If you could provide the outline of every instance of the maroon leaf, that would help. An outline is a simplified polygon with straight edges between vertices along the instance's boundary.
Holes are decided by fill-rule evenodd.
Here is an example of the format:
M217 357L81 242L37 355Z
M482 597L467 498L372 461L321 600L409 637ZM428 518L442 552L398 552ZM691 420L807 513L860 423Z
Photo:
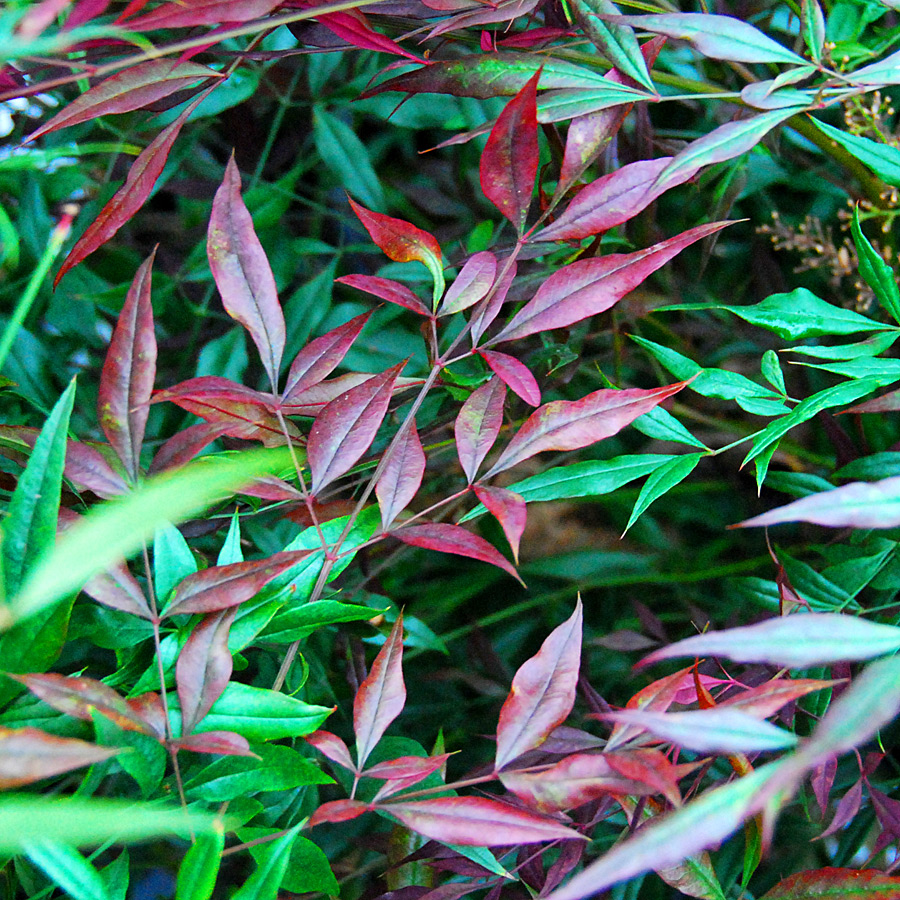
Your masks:
M401 306L424 316L430 316L431 312L419 298L407 287L399 282L377 276L357 275L349 275L336 279L336 283L344 284Z
M459 526L442 523L415 525L399 529L393 534L401 541L409 545L462 556L491 564L502 569L524 585L516 570L503 555L484 539Z
M316 494L323 488L349 471L359 460L371 444L388 409L395 380L406 365L402 362L350 389L327 404L317 416L310 431L307 448L308 461L312 475L312 495Z
M403 220L371 211L348 198L354 212L376 245L391 259L397 262L419 261L425 265L432 274L436 286L443 283L441 248L436 239L429 233Z
M900 895L900 876L892 876L876 869L859 870L855 869L827 867L822 869L801 872L782 880L763 896L762 900L807 900L829 897L839 900L867 900L877 898L889 900Z
M181 0L166 3L143 16L125 23L126 29L134 31L143 31L154 29L218 25L224 23L239 23L265 16L281 4L284 0L193 0L187 5Z
M900 801L890 797L869 783L869 795L879 823L882 830L877 839L873 848L873 853L878 853L886 847L900 841Z
M140 455L155 375L157 346L155 338L151 298L151 277L155 250L138 270L129 290L110 343L101 375L98 396L98 418L101 428L131 477L132 481L136 481L140 468Z
M538 653L521 666L514 677L511 690L501 710L498 722L495 770L500 769L529 750L539 747L554 728L561 724L569 714L574 703L581 656L582 606L579 596L574 612L568 620L553 630L543 643Z
M513 225L520 235L523 231L531 201L539 161L536 96L537 86L541 73L539 69L506 106L492 129L480 161L480 179L483 193Z
M287 500L303 500L303 493L287 482L274 476L264 476L255 480L250 484L240 489L241 494L260 498L268 501L277 502Z
M296 356L291 366L282 396L282 402L288 404L292 402L292 397L319 383L340 364L353 342L360 333L371 315L371 311L359 315L306 345Z
M161 615L165 616L214 612L236 606L252 598L270 581L293 566L312 551L308 550L280 552L263 559L211 567L187 576L177 586L171 599Z
M323 730L319 730L305 736L305 740L312 746L333 762L351 771L356 772L357 768L351 757L348 747L342 739L331 733Z
M557 271L544 282L533 297L489 343L496 343L520 338L539 332L568 326L608 309L640 284L651 274L691 244L724 228L730 222L721 222L699 226L644 250L629 254L615 254L603 257L579 260Z
M167 722L166 711L160 695L154 692L148 692L126 700L130 712L146 725L150 733L161 741L167 739Z
M291 404L283 406L281 410L290 415L314 417L319 414L326 405L352 388L362 384L372 378L370 373L351 372L322 382L296 395ZM397 377L392 390L394 394L413 386L420 386L425 379L415 378Z
M560 824L553 819L540 816L495 800L481 797L448 797L426 800L383 804L380 808L396 818L407 827L429 838L446 843L473 846L517 845L555 840L585 839L582 835Z
M834 816L828 827L813 840L819 840L841 831L856 815L860 808L862 797L862 780L858 779L846 792L837 805Z
M140 585L130 572L123 561L104 572L94 576L81 588L88 596L105 606L138 616L149 621L153 620L152 613Z
M63 27L65 31L73 28L87 23L103 14L110 4L111 0L78 0L73 9L68 16Z
M460 312L472 306L485 296L493 284L497 270L497 260L493 253L482 251L470 257L446 293L438 309L438 315L444 316Z
M403 638L403 617L401 613L397 619L386 642L379 652L368 675L359 688L354 699L353 715L354 731L356 738L357 766L361 769L389 725L403 710L406 700L406 692L402 670Z
M404 48L396 42L372 29L364 15L355 9L351 12L340 12L321 15L317 17L317 21L339 37L356 47L399 55L416 62L425 62L422 58Z
M140 209L151 192L164 168L169 153L184 123L196 107L199 100L183 111L179 117L159 133L134 161L124 183L88 226L67 255L54 280L54 288L66 272L82 261L114 236Z
M285 324L270 266L254 229L251 217L242 199L240 174L232 156L227 165L223 181L214 198L208 229L207 252L212 273L227 312L247 329L257 348L273 389L277 390L278 373L285 342ZM216 5L239 6L241 3Z
M473 311L470 322L470 328L473 347L477 346L481 337L494 321L500 312L517 274L517 265L513 263L505 267L505 273L490 293L486 301Z
M719 703L718 708L736 708L759 718L769 718L789 703L812 692L831 687L839 682L831 680L803 679L782 679L774 680L731 697Z
M454 432L459 460L469 483L474 481L479 467L496 440L502 426L503 411L506 395L506 388L499 377L495 377L474 391L464 403L454 425Z
M497 520L501 526L513 552L514 560L518 564L519 545L526 526L527 518L526 502L522 496L510 490L504 488L481 485L475 485L474 490L479 500Z
M841 415L861 413L870 413L892 412L900 410L900 390L896 390L856 405L844 410L837 414Z
M73 717L90 722L94 712L98 712L121 728L127 730L150 733L150 729L144 721L132 711L125 700L111 688L99 681L86 677L70 677L49 673L38 673L19 675L7 673L9 677L24 685L36 696L55 709Z
M663 157L658 159L637 161L599 178L581 190L561 215L550 225L537 234L534 239L538 241L575 240L604 232L628 220L644 209L663 192L652 190L657 177L673 158Z
M621 390L601 389L578 401L554 401L541 407L533 413L512 439L485 477L490 477L546 450L574 450L590 445L615 434L630 423L682 389L686 381L650 390L634 389Z
M821 814L825 816L828 806L829 798L837 772L837 757L831 757L815 767L811 773L810 780Z
M222 755L246 756L260 758L251 751L248 740L238 733L227 731L210 731L180 738L173 745L178 748L195 752Z
M436 756L428 757L417 757L413 756L403 757L378 764L363 773L364 776L379 779L385 782L373 798L373 802L377 802L400 791L419 783L435 772L442 770L451 754L447 753Z
M516 18L530 14L537 7L538 0L500 0L499 3L488 5L480 4L470 9L443 21L428 33L427 38L433 38L445 33L466 29L474 26L499 22L511 21Z
M307 827L311 828L322 823L337 823L353 819L370 810L370 806L363 802L351 799L344 799L327 802L320 805L307 822Z
M109 77L64 106L60 112L26 138L25 142L31 141L52 131L90 120L99 116L133 111L147 106L195 83L200 79L221 78L221 73L201 65L164 59L139 63Z
M213 704L221 695L230 679L233 668L232 656L228 648L229 631L237 611L236 606L216 614L207 616L196 626L179 654L176 666L176 686L182 713L182 735L189 735L209 711Z
M383 528L386 532L396 517L411 501L420 487L426 466L426 457L413 420L408 427L390 449L385 467L375 487L375 492L378 499Z
M478 352L494 373L515 393L531 406L539 406L541 399L540 389L534 376L526 366L514 357L497 351L483 350Z
M122 749L104 747L76 739L58 737L32 727L13 729L0 727L0 789L7 789L53 776L102 761L119 753Z
M204 422L190 426L166 440L156 453L149 469L151 474L184 465L195 457L208 445L231 430L234 425L229 421L219 421L217 422Z

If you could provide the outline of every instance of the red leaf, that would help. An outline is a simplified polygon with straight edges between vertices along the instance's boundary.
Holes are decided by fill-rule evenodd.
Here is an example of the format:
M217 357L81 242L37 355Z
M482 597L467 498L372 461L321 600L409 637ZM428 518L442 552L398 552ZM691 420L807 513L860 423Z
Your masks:
M125 563L121 562L105 572L93 576L81 589L90 597L105 606L135 615L152 622L153 616L139 584L129 571Z
M146 15L124 23L126 28L133 31L143 31L154 29L188 27L226 23L239 23L265 16L280 5L284 0L193 0L187 5L181 0L174 0L155 9Z
M526 503L523 497L513 491L504 488L481 485L475 485L474 490L479 500L497 520L501 526L513 552L514 559L518 565L519 545L527 523L527 512Z
M282 396L282 402L288 404L292 402L292 397L319 383L340 364L352 344L361 331L371 315L371 311L359 315L306 345L296 356L291 366Z
M838 900L867 900L877 898L881 900L892 900L900 895L900 876L890 876L876 869L860 870L828 867L823 869L800 872L781 881L765 894L761 900L811 900L828 897Z
M86 677L70 677L49 673L39 673L19 675L7 673L8 677L26 686L33 694L58 711L91 723L93 713L98 712L122 729L147 733L152 733L147 724L131 710L124 698L102 682Z
M124 183L90 223L69 252L54 280L54 288L66 272L82 261L114 236L141 208L155 185L165 165L170 151L184 123L199 103L199 99L183 111L178 118L160 132L132 163Z
M426 465L426 458L413 420L390 450L386 465L375 487L381 514L383 531L387 531L395 518L411 501L421 485Z
M374 242L389 258L397 262L420 261L432 272L436 287L440 284L442 293L443 282L441 249L436 239L429 233L403 220L371 211L348 198L351 207Z
M382 804L380 809L399 819L405 826L427 837L444 843L474 846L518 845L555 840L585 839L582 835L560 824L553 819L539 816L493 799L478 797L448 797L428 800Z
M5 789L33 782L105 760L120 752L122 748L111 748L94 745L78 739L56 737L36 728L9 729L0 727L0 789Z
M311 828L322 823L337 823L353 819L370 810L370 806L363 802L351 799L344 799L327 802L320 805L307 822L307 827Z
M171 599L162 613L163 617L177 615L214 612L236 606L254 597L270 581L293 566L312 551L308 550L279 552L263 559L211 567L187 576L177 586Z
M222 74L205 66L192 63L160 59L140 63L108 77L65 106L60 112L26 138L25 142L31 141L52 131L90 120L99 116L133 111L147 106L195 83L200 79L221 78Z
M353 715L354 731L356 738L357 766L361 769L387 728L405 707L406 693L402 670L403 636L403 617L401 613L397 619L386 642L379 652L368 675L359 688L354 699Z
M288 415L313 417L319 414L326 405L351 389L371 379L372 375L368 373L351 372L322 382L293 397L292 404L283 406L282 410ZM420 386L425 379L398 377L394 382L393 393L397 393L413 386Z
M230 679L233 668L232 656L228 648L229 631L237 611L236 606L216 614L207 616L196 626L179 654L176 665L176 686L182 713L182 735L189 735L209 711L213 704L221 695Z
M482 251L469 258L441 301L437 315L444 316L460 312L472 306L484 297L493 285L497 270L497 260L493 253Z
M312 476L311 494L315 495L331 482L345 474L356 464L371 444L388 409L395 380L406 364L402 362L352 388L328 403L316 417L308 437L307 456Z
M139 269L129 290L110 343L101 375L98 396L98 418L101 428L131 477L136 482L140 467L140 456L155 374L157 348L155 339L151 295L151 273L155 250Z
M393 534L401 541L409 545L462 556L488 563L502 569L524 585L520 577L510 562L486 540L459 526L442 523L435 523L407 527L398 530Z
M248 740L238 733L227 731L212 731L182 737L173 744L178 748L195 752L222 755L246 756L260 758L251 751Z
M635 419L656 407L659 403L681 390L687 381L650 390L634 389L621 390L601 389L578 401L554 401L541 407L533 413L512 439L485 477L493 476L545 450L574 450L590 445L615 434Z
M769 718L789 703L807 694L833 686L840 682L829 680L803 679L782 679L774 680L731 697L719 703L718 708L735 708L759 718Z
M422 58L404 48L396 42L372 29L364 15L355 10L351 13L345 12L334 13L317 16L317 21L337 36L357 47L401 56L416 62L426 62Z
M529 750L539 747L554 728L561 724L570 713L574 703L581 656L582 604L579 596L574 613L568 620L553 630L543 643L538 653L521 666L514 677L511 690L501 710L498 722L495 770L500 769Z
M513 225L519 234L523 232L530 205L539 162L536 92L541 73L539 69L503 110L492 129L480 160L480 181L484 194Z
M491 344L520 338L539 332L568 326L609 309L650 275L689 245L724 228L730 222L720 222L699 226L644 250L629 254L615 254L603 257L579 260L557 271L544 282L529 302L518 312L504 329L489 342Z
M357 772L357 767L353 761L347 746L341 738L329 732L323 730L319 730L305 736L305 740L312 746L333 762L353 772Z
M358 275L348 275L334 280L338 283L347 285L403 307L424 316L431 316L431 312L419 298L407 287L401 283L388 279L376 276Z
M479 353L494 373L515 393L531 406L538 406L541 401L540 389L534 376L528 368L516 358L504 353L488 350L479 351Z
M517 265L513 263L506 268L505 273L494 288L486 302L473 311L470 322L470 328L473 347L477 346L481 337L494 321L500 312L517 273Z
M64 30L69 30L80 25L85 24L102 15L106 10L110 4L111 0L79 0L67 18L63 27Z
M499 377L494 377L490 381L476 389L464 403L454 425L454 432L459 460L469 483L474 481L479 467L495 442L501 428L503 419L503 408L506 396L506 389Z
M447 753L436 756L426 757L407 756L381 763L362 773L366 777L381 779L384 783L373 798L373 802L377 802L400 791L419 783L435 772L442 770L451 754Z
M251 217L242 199L240 174L232 156L228 163L223 181L216 193L209 222L207 250L211 270L227 313L247 328L257 348L273 389L277 390L278 373L285 342L285 324L270 266L254 229ZM231 3L227 7L242 5Z
M534 237L538 241L575 240L604 232L628 220L644 209L664 191L652 189L658 175L671 162L672 156L657 159L637 161L599 178L581 190L561 215L550 225Z
M530 14L538 4L538 0L502 0L495 4L477 4L474 8L470 7L466 10L441 22L428 33L427 40L445 33L471 28L477 25L509 21ZM429 0L430 4L437 5L441 0Z
M274 476L264 476L255 480L250 484L240 489L240 493L246 496L251 496L274 502L289 500L302 500L304 494L290 484Z
M154 692L148 692L132 698L126 701L130 711L146 724L151 734L161 741L167 739L167 721L165 708L160 695Z
M228 432L234 427L230 421L219 421L217 422L204 422L190 426L169 438L157 451L149 468L151 474L168 469L182 466L194 458L207 446L215 440Z

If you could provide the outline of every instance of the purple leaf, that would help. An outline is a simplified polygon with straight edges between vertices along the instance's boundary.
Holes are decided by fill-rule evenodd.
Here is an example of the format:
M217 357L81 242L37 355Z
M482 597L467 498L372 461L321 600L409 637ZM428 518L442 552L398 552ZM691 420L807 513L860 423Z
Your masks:
M514 677L511 690L501 710L498 722L495 770L499 770L524 753L539 746L556 727L562 723L569 714L574 703L581 657L582 605L579 596L574 613L567 621L553 630L543 643L538 653L521 666Z
M583 448L615 434L630 423L682 389L686 381L650 390L634 389L619 390L601 389L578 401L554 401L541 407L532 414L512 439L485 477L491 477L541 452L548 450L566 451Z
M497 351L481 350L479 354L495 374L515 393L531 406L539 406L541 399L540 389L533 374L524 364L514 357Z
M327 404L317 416L310 431L307 448L307 456L312 475L312 494L316 495L326 486L349 471L359 460L371 444L390 404L394 382L406 364L402 362L350 389Z
M473 347L477 346L481 337L494 321L500 312L517 274L517 266L514 262L505 267L505 273L497 283L484 302L473 311L470 321L470 328Z
M699 226L639 252L579 260L557 271L544 282L533 297L489 343L493 344L523 337L539 332L568 326L609 309L650 275L692 243L715 233L732 223L721 222Z
M293 566L312 551L307 550L281 552L263 559L211 567L187 576L177 586L171 599L161 615L165 616L214 612L236 606L254 597L270 581Z
M524 585L515 569L503 555L484 539L459 526L443 523L432 523L401 528L392 533L401 541L409 545L462 556L491 564L502 569Z
M154 29L219 25L223 23L239 23L266 16L281 4L284 0L193 0L187 5L181 0L175 0L160 6L143 16L122 23L127 30L142 31Z
M296 356L291 366L282 396L282 403L288 404L292 403L292 398L320 382L340 364L352 344L361 331L371 315L371 311L359 315L306 345Z
M738 527L764 526L797 521L809 522L829 527L890 528L900 525L900 476L893 476L877 482L855 482L834 489L813 494L740 523Z
M368 675L359 688L354 699L353 713L354 731L356 738L357 765L360 770L388 727L404 708L406 700L406 692L402 670L403 636L403 617L401 613L397 619L386 642L379 652Z
M577 240L604 232L628 220L644 209L663 192L652 188L657 178L670 162L673 157L663 157L656 159L633 162L597 179L580 191L562 214L550 225L533 238L538 241Z
M336 279L336 283L341 283L373 295L406 308L421 315L431 317L431 312L419 298L407 287L399 282L377 276L357 275L349 275Z
M537 71L505 107L492 129L480 160L480 179L483 193L513 225L519 234L523 233L537 174L539 158L536 93L541 71Z
M102 573L95 575L81 589L90 597L105 606L135 615L150 621L153 616L138 582L131 574L125 563L121 562Z
M428 800L382 804L379 808L396 818L407 827L429 838L446 843L473 846L515 845L557 840L584 839L582 835L560 824L554 819L536 815L493 799L478 797L448 797Z
M806 668L841 661L861 661L900 650L900 628L868 621L849 615L818 613L795 613L789 616L770 619L758 624L697 635L656 650L641 661L641 666L680 656L719 656L746 663L763 663L792 668Z
M821 813L824 818L828 807L829 798L837 772L837 757L831 757L815 767L810 777L810 781Z
M333 762L350 771L356 772L357 768L351 757L348 747L342 739L331 733L323 730L319 730L307 735L304 739L312 746Z
M838 803L832 821L822 834L818 835L814 840L819 840L836 833L841 830L855 817L859 810L862 798L862 780L858 779L847 791Z
M250 745L246 738L237 733L229 731L211 731L186 736L179 739L174 743L177 748L195 752L219 755L229 755L259 757L250 750Z
M159 59L136 64L107 78L64 106L62 110L24 140L28 142L55 130L74 125L105 115L129 112L146 107L161 99L188 87L202 79L222 77L222 73L194 63Z
M189 427L177 433L163 443L156 453L149 469L151 474L172 468L178 468L193 459L212 442L230 431L232 427L231 422L221 421L219 422L203 422Z
M469 483L474 482L478 469L499 435L503 420L503 408L506 396L506 388L499 377L494 377L490 381L476 389L464 403L454 425L454 434L460 463Z
M241 197L240 175L232 156L228 163L223 181L216 193L209 222L207 250L211 271L227 312L248 330L257 348L273 389L277 390L278 373L285 342L285 324L270 266L254 230L251 217Z
M376 778L385 782L374 797L372 802L377 802L386 797L419 783L430 775L443 769L448 759L452 754L447 753L428 757L407 756L380 763L362 773L366 777Z
M134 482L137 478L140 467L140 455L155 375L157 349L155 337L151 299L151 274L155 250L139 269L129 290L110 343L101 375L98 396L98 418L100 426Z
M441 301L437 315L444 316L460 312L472 306L484 297L492 287L497 271L497 260L495 255L487 251L482 251L469 258Z
M176 666L176 686L182 713L182 735L189 735L197 724L206 716L215 701L221 696L232 674L233 664L228 645L229 631L238 609L234 607L215 614L207 616L196 626L179 654Z
M383 530L387 531L396 517L411 501L421 485L426 465L426 458L413 420L390 450L385 467L375 486L375 492L378 500L382 521Z
M527 523L527 512L526 503L523 497L513 491L504 488L481 485L475 485L474 490L479 500L497 520L501 526L513 552L514 560L518 565L519 545Z

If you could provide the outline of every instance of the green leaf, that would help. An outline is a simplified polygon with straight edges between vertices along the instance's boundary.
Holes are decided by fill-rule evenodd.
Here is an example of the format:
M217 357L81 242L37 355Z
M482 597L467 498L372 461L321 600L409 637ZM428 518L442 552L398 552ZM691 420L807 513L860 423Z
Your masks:
M298 835L295 839L291 851L286 873L280 885L286 891L297 893L317 892L337 897L340 890L327 858L321 849L309 839ZM275 829L249 827L238 830L238 837L245 842L278 833ZM262 843L249 848L251 854L258 864L264 863L269 845Z
M227 456L207 456L183 467L148 479L129 495L97 505L76 525L70 528L38 565L11 604L12 619L28 616L82 587L87 580L124 556L134 553L164 524L178 522L201 513L211 505L229 496L253 478L266 474L277 474L291 465L290 454L286 448L253 451Z
M218 555L216 565L220 566L243 562L244 558L241 543L240 517L237 508L232 517L228 532L222 547Z
M119 800L6 793L0 796L0 853L24 853L31 842L43 840L75 846L91 846L106 842L129 843L159 836L176 835L186 837L192 833L207 833L215 827L216 819L211 815L158 804L140 803Z
M277 900L277 895L287 870L293 844L303 824L294 827L280 838L266 845L264 852L259 853L256 870L238 891L232 895L231 900Z
M314 109L313 120L313 134L316 148L326 166L332 170L342 185L355 197L374 210L383 212L386 204L382 187L370 160L368 151L350 127L338 118L317 105Z
M374 608L328 600L322 600L314 603L309 603L287 609L276 615L263 632L264 640L276 642L290 642L304 638L319 628L335 624L358 621L366 621L373 618L379 612Z
M118 754L115 761L129 775L137 782L143 798L147 799L158 789L165 774L168 756L162 744L155 738L140 732L122 729L109 719L99 714L94 713L94 721L98 743L102 745L127 748L126 752Z
M873 454L852 461L834 473L834 478L868 481L878 480L888 477L900 475L900 452L894 451L886 451ZM829 488L833 486L829 484Z
M694 469L704 454L697 453L679 456L660 466L651 473L640 492L634 506L625 530L627 532L643 513L653 502L687 477Z
M94 867L75 848L49 840L34 839L27 844L25 850L26 856L35 865L55 884L76 900L108 900L108 895L103 881Z
M55 542L63 472L67 443L67 431L76 391L74 379L54 406L35 444L25 469L11 498L8 515L3 522L2 537L3 582L8 596L14 595L39 558L50 550Z
M707 450L706 446L689 432L681 422L661 406L657 407L632 422L632 427L649 437L659 440L681 443Z
M800 346L789 348L789 352L796 353L817 358L836 360L847 360L877 356L892 346L897 340L900 335L897 331L893 330L876 334L867 340L852 344L829 346Z
M178 529L166 523L157 530L153 546L153 561L154 579L157 601L160 607L164 608L172 591L183 579L197 571L197 563L186 541Z
M900 291L892 268L888 265L862 232L860 225L857 204L854 208L851 231L859 260L859 271L865 281L873 291L882 306L896 321L900 322Z
M816 119L812 119L815 126L826 135L842 146L853 156L873 171L877 176L890 185L900 186L900 150L891 146L878 143L869 139L844 132Z
M761 363L761 371L764 378L782 395L786 395L786 388L783 374L777 354L772 350L767 350L763 355Z
M130 879L130 859L128 849L123 849L112 863L99 870L99 874L104 883L109 900L126 900Z
M207 834L199 836L184 856L177 875L175 900L209 900L213 892L220 867L222 850L224 849L224 831L220 828Z
M507 486L529 502L540 502L562 499L597 496L611 492L628 483L648 474L669 461L678 457L670 455L642 454L617 457L602 461L590 461L555 467ZM487 510L480 504L461 518L460 522L468 521L484 514Z
M193 780L184 786L189 796L216 803L265 791L287 790L301 785L334 783L332 779L318 768L313 762L303 757L290 747L279 745L262 745L253 749L259 758L240 756L223 756L206 766Z

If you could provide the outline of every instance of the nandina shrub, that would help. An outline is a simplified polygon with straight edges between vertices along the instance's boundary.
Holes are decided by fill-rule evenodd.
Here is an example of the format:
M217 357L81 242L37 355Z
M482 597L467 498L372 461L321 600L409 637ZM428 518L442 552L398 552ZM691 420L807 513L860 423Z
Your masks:
M896 378L888 350L897 328L799 291L724 309L789 341L872 332L865 345L800 345L838 384L810 385L798 403L771 348L762 357L763 386L748 374L698 363L670 347L661 312L634 336L655 370L614 341L617 381L581 371L567 385L553 376L605 354L593 323L691 244L703 240L707 258L726 222L688 223L640 241L652 204L668 204L705 167L736 159L785 122L856 173L877 215L896 149L801 117L892 81L895 59L866 60L858 50L836 69L821 9L805 5L794 51L738 19L700 15L619 16L613 6L576 4L571 24L547 8L515 38L487 33L480 54L435 59L368 90L369 103L392 91L506 98L477 157L480 216L493 205L496 235L475 228L464 250L395 215L364 150L339 116L313 108L316 150L349 188L356 227L398 266L373 274L342 260L340 288L390 304L317 327L301 321L312 306L278 300L285 253L267 258L246 204L239 164L227 158L206 229L206 257L224 311L250 335L254 361L234 367L245 332L218 335L217 367L184 379L170 366L158 373L153 255L142 261L118 316L97 388L96 424L68 386L41 428L4 427L3 446L19 468L4 527L4 731L10 788L47 778L60 799L12 793L2 802L10 876L28 896L56 885L76 896L122 895L130 863L124 852L85 859L76 849L175 833L192 840L178 868L177 896L210 897L223 857L256 859L235 897L339 890L328 862L358 861L359 824L392 865L383 886L416 895L511 890L580 897L653 870L685 893L709 898L776 880L755 873L779 808L807 779L824 815L834 786L841 797L825 837L874 812L881 828L873 853L890 844L894 801L874 783L879 757L837 768L836 758L869 740L897 710L896 660L879 660L847 686L848 664L894 653L898 629L835 611L870 612L855 599L864 589L889 609L894 595L891 538L859 534L850 549L823 551L825 575L778 546L762 577L742 586L775 616L753 627L706 634L654 652L650 662L687 652L747 664L739 673L705 663L650 680L617 711L604 700L608 684L582 672L580 720L571 720L580 673L582 608L568 584L563 602L577 607L517 672L496 724L496 753L456 761L474 733L458 721L451 735L408 722L405 737L384 736L404 708L404 617L390 601L408 597L406 643L416 649L441 649L402 547L441 552L497 571L509 596L517 562L529 506L552 499L601 495L646 475L626 526L733 442L698 438L659 404L691 392L690 417L723 399L770 423L741 436L761 486L785 434L825 409L846 406ZM254 64L256 47L224 44L278 24L313 20L343 41L410 59L411 51L342 9L272 3L130 4L114 24L102 4L76 3L55 40L83 53L96 84L30 135L33 140L154 105L187 102L137 156L124 184L86 223L55 278L62 292L145 204L196 110ZM596 178L594 166L637 104L639 121L667 83L662 36L691 39L706 58L733 63L748 85L728 98L757 111L716 127L671 155L639 157ZM800 520L861 528L892 528L893 480L832 490L822 475L774 473L781 488L813 495L747 524ZM772 889L771 897L896 889L890 876L834 868L851 857L839 847L794 867L811 869ZM29 70L58 9L41 3L10 16L11 53ZM170 39L169 30L221 25L226 29L170 41L166 53L206 54L209 64L126 53L112 39L127 29ZM855 221L853 236L863 278L889 315L900 311L893 275ZM385 310L405 325L376 372L352 364L358 344L385 322ZM527 11L501 3L496 10L458 9L430 30L434 40L489 22L505 22ZM617 654L667 635L661 617L639 604L640 629L603 638ZM67 210L18 310L24 317L72 221ZM330 671L322 635L349 632L347 676ZM602 443L601 458L558 463L522 479L523 465ZM394 624L368 671L361 636L384 614ZM706 853L744 823L746 845L737 867L731 843L715 859ZM24 86L9 68L9 97L71 82L69 74ZM210 299L187 291L202 262L193 254L182 290L201 308ZM574 56L567 42L581 31L599 52ZM493 679L525 655L509 640ZM856 465L871 478L891 471L883 457ZM176 796L190 814L144 803ZM829 433L845 457L852 441L832 424ZM258 220L284 209L276 190ZM857 411L891 411L891 394ZM630 427L672 449L635 443ZM331 762L334 780L316 765L317 750ZM480 794L470 788L490 782L506 793ZM669 313L695 313L695 304L669 304ZM630 27L658 35L640 46ZM76 408L81 441L67 435ZM197 418L173 420L172 405ZM810 676L785 678L781 666Z

